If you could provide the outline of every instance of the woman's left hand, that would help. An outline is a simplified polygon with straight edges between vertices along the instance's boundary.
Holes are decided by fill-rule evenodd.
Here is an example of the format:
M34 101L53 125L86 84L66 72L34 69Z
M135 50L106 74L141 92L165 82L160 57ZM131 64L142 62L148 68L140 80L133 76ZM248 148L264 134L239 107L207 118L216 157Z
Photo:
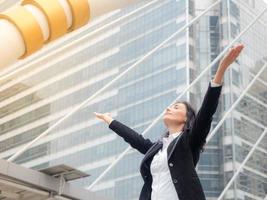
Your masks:
M221 61L219 67L220 68L223 70L226 70L237 58L241 52L243 50L244 46L243 44L239 44L235 46L230 49L229 51L224 57Z
M222 84L222 80L225 72L228 68L237 58L241 52L243 50L244 46L243 44L238 44L229 50L229 51L224 57L221 61L218 68L214 78L213 81L214 83L218 84Z

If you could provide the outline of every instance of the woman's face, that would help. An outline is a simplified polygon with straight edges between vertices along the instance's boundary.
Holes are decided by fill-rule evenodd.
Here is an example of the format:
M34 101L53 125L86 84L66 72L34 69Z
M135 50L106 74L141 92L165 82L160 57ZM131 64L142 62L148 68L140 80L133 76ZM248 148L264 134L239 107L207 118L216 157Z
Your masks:
M182 103L176 103L171 106L166 108L163 118L163 120L165 124L167 127L171 125L181 125L181 124L186 122L186 114L187 112L186 105Z

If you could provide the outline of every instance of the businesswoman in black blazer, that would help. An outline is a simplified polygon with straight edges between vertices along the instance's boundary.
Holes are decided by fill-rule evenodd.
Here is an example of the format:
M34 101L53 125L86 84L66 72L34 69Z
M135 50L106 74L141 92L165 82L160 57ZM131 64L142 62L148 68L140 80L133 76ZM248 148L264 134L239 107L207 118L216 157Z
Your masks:
M144 183L139 199L142 200L205 200L205 196L199 179L195 169L199 158L200 153L204 145L211 126L212 117L217 108L218 102L222 87L222 82L224 74L227 69L236 59L244 47L241 43L232 48L221 61L214 78L210 83L200 109L196 115L189 103L179 101L167 108L164 114L163 121L167 128L168 132L163 139L156 142L146 139L135 131L116 120L112 119L109 113L95 113L96 117L106 122L113 131L120 136L135 149L145 155L141 163L140 170Z

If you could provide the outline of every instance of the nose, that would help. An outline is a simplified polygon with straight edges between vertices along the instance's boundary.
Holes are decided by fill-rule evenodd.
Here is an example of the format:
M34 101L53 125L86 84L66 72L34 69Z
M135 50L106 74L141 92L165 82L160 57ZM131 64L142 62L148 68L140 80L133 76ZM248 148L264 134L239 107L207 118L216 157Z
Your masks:
M167 106L166 111L170 111L171 110L169 106L168 108Z

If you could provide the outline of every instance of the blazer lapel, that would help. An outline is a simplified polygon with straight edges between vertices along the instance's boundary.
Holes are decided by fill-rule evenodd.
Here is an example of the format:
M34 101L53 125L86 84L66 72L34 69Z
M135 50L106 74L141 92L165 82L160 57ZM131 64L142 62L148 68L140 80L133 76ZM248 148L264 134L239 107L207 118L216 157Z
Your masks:
M147 160L155 155L159 150L160 149L162 148L163 144L164 143L160 140L158 140L147 152L144 157L142 161L140 167L141 165L141 171L144 168L149 168L149 167L146 163ZM180 139L183 134L183 132L173 140L169 145L167 151L168 159L168 161L178 143Z
M179 134L169 145L167 149L168 160L169 160L171 155L172 155L173 152L178 143L178 142L180 139L183 133L183 132Z
M143 166L147 160L155 155L159 150L160 149L161 149L163 145L161 141L156 142L149 150L148 150L143 159L141 163L141 166Z

